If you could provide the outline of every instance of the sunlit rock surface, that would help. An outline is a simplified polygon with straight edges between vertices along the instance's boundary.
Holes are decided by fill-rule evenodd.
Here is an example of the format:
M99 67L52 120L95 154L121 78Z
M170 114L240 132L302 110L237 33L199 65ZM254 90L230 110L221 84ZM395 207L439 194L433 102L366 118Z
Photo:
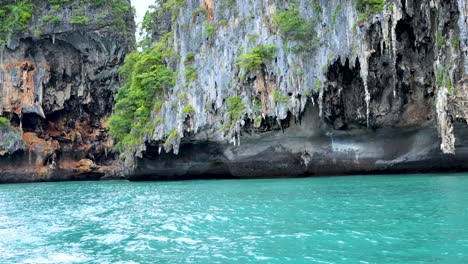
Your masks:
M91 20L85 27L72 26L68 22L73 14L63 13L63 24L52 27L38 24L42 33L37 39L30 30L9 40L1 55L0 72L1 114L11 121L10 138L17 142L0 145L0 181L25 181L79 179L97 179L123 174L133 180L160 179L274 177L295 177L316 175L466 170L468 103L467 73L468 35L467 25L468 5L464 0L451 1L427 0L403 1L387 1L382 11L369 13L365 18L356 8L355 1L296 0L295 5L299 16L312 27L313 34L304 39L297 39L279 31L274 15L294 8L292 1L264 0L254 1L244 0L198 1L186 1L173 12L162 12L154 18L153 40L157 41L168 32L174 32L171 42L175 58L167 58L167 63L177 74L177 85L164 92L164 103L159 113L153 113L154 130L144 136L143 144L136 146L136 153L125 153L125 163L120 163L112 141L107 135L107 119L112 112L113 96L119 84L117 69L132 44L133 32L127 33L107 27L98 21L107 10L87 10ZM237 58L259 45L275 46L273 59L262 61L261 67L248 72L236 65ZM227 100L237 96L242 103L242 116L237 120L229 120ZM129 32L133 27L130 12L127 19ZM49 14L50 10L43 8L43 15ZM193 111L183 112L188 105Z
M174 35L173 46L181 59L173 67L178 73L177 83L163 107L157 127L136 155L143 158L129 159L138 166L128 174L135 180L145 179L207 177L280 177L378 172L387 173L456 170L466 169L466 139L464 135L467 117L466 58L468 47L466 17L468 10L465 1L387 1L383 11L372 14L362 21L353 1L295 1L299 14L313 25L316 37L307 42L291 39L280 32L274 21L275 14L293 7L291 2L267 0L257 1L238 0L234 1L190 1L180 8L172 24ZM236 58L259 44L276 46L274 60L263 62L261 69L247 72L236 67ZM226 98L239 95L245 108L243 118L226 129ZM196 80L187 81L183 72L191 68L196 70ZM188 115L182 111L188 104L196 110ZM175 130L178 136L167 142L169 134ZM191 52L195 58L188 63L184 59ZM161 16L156 21L165 25L168 19ZM207 30L209 24L216 30L211 35ZM155 36L161 35L161 27L156 27Z

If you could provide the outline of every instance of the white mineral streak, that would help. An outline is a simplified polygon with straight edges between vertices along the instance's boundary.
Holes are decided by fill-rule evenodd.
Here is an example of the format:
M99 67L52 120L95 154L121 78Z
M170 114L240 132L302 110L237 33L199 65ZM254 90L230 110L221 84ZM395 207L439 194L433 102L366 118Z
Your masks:
M436 107L437 115L437 120L439 133L442 140L441 149L444 153L449 154L455 154L455 139L453 131L453 125L448 115L447 102L448 102L447 95L447 90L445 87L441 87L438 92L437 97Z
M397 56L397 34L396 29L398 21L402 19L403 16L401 4L400 2L396 2L392 12L389 18L391 21L391 38L390 47L392 51L393 61L394 68L393 66L392 68L393 74L392 74L394 86L393 87L393 95L395 99L396 97L396 89L397 83L396 79L397 73L396 74Z
M441 150L447 154L455 154L455 141L454 130L448 107L449 100L447 95L449 91L445 86L439 88L436 101L437 121L439 134L441 138ZM468 10L465 0L457 0L459 15L458 23L460 35L460 46L464 59L463 58L464 66L464 73L468 74L468 59L467 55L468 49L468 42L467 18L466 13ZM448 76L444 76L446 83L448 81L456 86L457 85L452 78L453 74L453 67L456 66L455 63L450 67ZM436 63L434 68L436 72L445 67L439 62ZM447 55L439 54L439 59L442 57L447 57ZM460 111L464 111L464 109L457 109ZM465 100L462 98L457 98L460 100ZM452 56L456 56L456 54Z
M464 68L465 74L468 74L468 40L467 15L468 9L467 2L464 0L457 0L459 13L459 17L458 21L460 40L460 47L462 51L463 57L464 55Z
M213 1L213 9L214 19L212 23L216 28L215 34L209 38L204 31L205 16L198 18L192 14L201 7L194 1L187 1L185 7L181 9L175 22L174 51L179 54L181 59L177 69L177 83L168 99L163 106L161 112L163 123L157 126L151 138L156 141L163 140L175 129L181 139L188 128L195 134L205 131L211 131L206 137L207 139L220 138L223 114L226 110L226 98L239 95L246 107L245 112L250 119L255 118L252 99L254 93L261 92L265 99L262 116L275 116L279 119L287 118L289 112L296 116L304 110L307 100L313 92L317 78L320 84L318 105L321 110L326 69L339 58L343 64L347 58L353 66L359 57L361 65L361 71L366 90L365 97L367 112L369 116L370 95L366 83L368 71L366 54L371 54L361 43L366 43L357 24L357 16L353 1L325 0L320 1L322 13L314 14L312 1L300 0L297 5L301 16L311 19L321 15L315 28L320 45L306 52L295 52L289 49L298 44L291 40L286 40L275 29L273 21L274 14L289 4L271 0L252 1L248 0L237 0L233 6L228 8L222 6L225 1ZM245 74L236 70L235 61L239 55L251 49L258 44L276 46L275 59L266 65L264 84L260 85L261 90L240 80L240 75ZM198 74L196 80L186 84L184 74L187 67L183 60L190 51L196 55L192 65ZM238 125L225 134L225 139L235 144L240 144L240 121ZM191 116L189 128L184 125L186 118L182 113L182 107L192 105L195 111ZM283 96L291 96L287 102L274 103L274 91L278 91ZM260 71L247 75L248 78L262 79ZM340 9L332 26L332 18L337 5ZM227 19L227 25L217 24L222 19ZM172 147L178 146L181 141L175 141Z
M164 141L172 131L177 131L177 138L166 144L166 151L173 149L176 154L185 132L190 131L195 138L202 133L205 140L218 140L224 137L226 141L236 145L240 144L240 131L244 122L235 121L227 133L221 126L226 123L226 98L239 95L245 107L245 116L251 120L266 116L277 117L278 121L287 117L288 112L297 117L304 109L308 98L315 93L319 93L317 103L321 117L323 112L323 97L327 79L325 75L329 66L339 60L344 64L347 58L352 66L359 59L361 75L365 90L366 118L369 127L371 96L368 85L369 65L369 57L376 51L369 49L369 41L365 35L367 23L361 28L358 24L354 1L328 0L320 0L321 14L314 13L313 1L307 0L296 1L301 16L310 19L319 18L315 28L319 44L308 51L294 51L295 41L285 39L275 28L273 20L274 14L290 5L285 1L263 0L235 0L232 6L226 7L227 1L216 1L204 0L204 6L212 6L213 21L209 22L217 29L211 37L206 34L205 25L208 19L203 15L196 15L200 7L197 1L186 1L185 7L181 9L174 23L174 51L181 57L177 66L177 83L161 109L160 118L161 124L157 125L151 138L155 141ZM403 17L402 7L406 5L406 12L410 15L417 11L410 0L393 1L393 8L386 8L384 13L369 18L372 23L380 25L383 37L381 45L389 48L393 54L393 62L396 66L397 40L396 25ZM240 73L235 64L237 56L250 50L257 44L276 46L275 57L271 62L265 62L265 72ZM454 142L453 129L447 110L447 96L441 88L437 97L437 109L439 129L442 140L442 150L447 153L454 153ZM460 13L459 21L461 46L465 57L464 62L465 72L468 73L468 33L465 13L468 9L464 0L457 0ZM194 81L186 83L184 71L189 67L183 60L189 52L195 55L192 65L197 75ZM261 113L254 110L253 97L262 97ZM188 117L181 112L186 105L191 105L195 111ZM284 97L289 96L289 101L275 102L274 95L275 91ZM317 79L319 83L319 91L314 91ZM393 96L397 97L397 91L393 86ZM242 75L253 81L245 82ZM397 76L395 66L392 75Z

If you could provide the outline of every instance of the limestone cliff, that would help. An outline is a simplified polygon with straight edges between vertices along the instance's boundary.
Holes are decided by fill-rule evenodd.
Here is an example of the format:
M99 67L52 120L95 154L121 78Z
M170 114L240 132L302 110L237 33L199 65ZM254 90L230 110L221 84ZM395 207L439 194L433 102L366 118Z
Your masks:
M85 178L89 179L102 177L111 171L109 166L116 154L112 149L113 141L106 135L107 127L106 121L112 110L114 93L119 85L118 69L127 53L134 46L134 25L132 11L128 0L90 1L24 1L3 1L1 5L2 26L0 32L1 47L0 78L0 113L4 121L0 129L0 182L42 181ZM24 19L15 20L18 16L7 12L19 12Z
M176 55L166 59L167 66L176 73L176 83L166 94L163 105L151 114L154 130L141 137L141 144L127 158L127 166L136 165L128 172L134 180L145 179L201 177L247 177L298 176L353 173L466 170L468 166L466 162L466 89L468 36L466 32L468 7L465 1L414 0L358 1L319 0L311 1L240 0L228 1L201 0L197 1L164 1L154 13L154 36L158 39L167 31L171 32L168 43Z
M40 1L24 0L18 2L35 3L34 14L14 16L24 27L5 22L0 28L0 43L6 43L1 53L0 74L1 114L0 125L0 182L79 179L99 179L108 175L124 175L133 180L207 178L288 177L335 174L428 172L468 170L467 82L468 66L468 4L463 0L442 1L438 0L311 0L219 0L158 0L143 24L148 38L140 43L143 50L129 54L118 75L117 70L133 43L133 23L127 0L87 1ZM118 149L125 161L124 166L116 166L117 155L112 149ZM110 129L116 144L107 135L107 120L111 114ZM116 104L112 107L117 86ZM2 19L8 12L0 12Z

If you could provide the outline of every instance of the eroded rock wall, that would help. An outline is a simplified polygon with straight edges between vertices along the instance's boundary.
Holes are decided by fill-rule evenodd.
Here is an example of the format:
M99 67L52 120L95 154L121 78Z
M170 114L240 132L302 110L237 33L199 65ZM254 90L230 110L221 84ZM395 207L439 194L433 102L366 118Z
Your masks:
M134 46L134 25L132 12L130 8L116 20L113 6L106 5L98 6L93 2L72 1L53 8L49 1L36 2L33 17L24 31L13 34L1 49L0 76L0 114L10 120L9 133L2 130L3 134L20 136L0 137L0 182L17 182L99 178L111 175L112 167L116 154L113 150L113 142L107 135L107 120L112 111L113 96L120 84L118 70L126 55ZM53 16L61 19L57 22L46 22L47 18ZM85 18L85 22L76 23L77 17ZM130 7L130 2L122 2Z
M409 172L466 169L465 155L466 91L467 22L465 18L468 11L465 1L404 0L386 1L382 11L367 14L366 18L357 10L355 1L283 1L265 0L257 1L238 0L234 1L188 1L178 8L172 26L174 36L172 45L181 59L172 67L178 72L177 83L161 110L159 122L151 138L143 144L136 160L138 175L164 176L166 172L183 177L190 175L190 162L200 165L208 176L210 171L237 177L274 174L283 166L282 176L293 176L334 173L339 174L375 172ZM306 41L292 38L279 30L274 14L298 8L298 15L312 25L315 35ZM248 72L235 65L238 57L260 45L274 45L274 59L263 61L260 68ZM243 106L243 116L238 120L229 120L226 99L239 96ZM195 78L188 80L186 71L196 70ZM290 127L291 122L303 127L300 133ZM303 119L307 107L315 118ZM189 104L195 110L188 114L182 110ZM184 61L188 54L194 54L194 60ZM276 165L269 169L268 161ZM445 162L434 167L434 162ZM240 173L233 171L249 168ZM338 134L341 142L335 141ZM293 143L297 139L302 143Z

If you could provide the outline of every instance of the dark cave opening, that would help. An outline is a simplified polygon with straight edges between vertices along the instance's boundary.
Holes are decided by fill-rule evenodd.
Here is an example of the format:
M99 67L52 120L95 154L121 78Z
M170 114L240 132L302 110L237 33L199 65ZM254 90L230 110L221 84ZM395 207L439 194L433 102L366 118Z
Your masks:
M405 19L403 20L399 20L395 29L396 34L398 43L399 42L403 42L403 41L407 44L412 44L410 45L413 50L417 49L416 48L414 44L416 40L416 35L415 35L413 27L411 25L411 20L409 19Z
M367 125L365 102L365 94L364 85L360 74L361 68L359 60L357 58L353 66L347 57L343 66L340 57L328 68L327 76L327 82L323 98L324 102L323 107L323 116L326 122L331 125L337 130L343 130L357 126L363 126Z
M28 132L44 131L42 129L42 128L45 121L40 117L36 114L32 113L23 113L21 120L23 131Z

